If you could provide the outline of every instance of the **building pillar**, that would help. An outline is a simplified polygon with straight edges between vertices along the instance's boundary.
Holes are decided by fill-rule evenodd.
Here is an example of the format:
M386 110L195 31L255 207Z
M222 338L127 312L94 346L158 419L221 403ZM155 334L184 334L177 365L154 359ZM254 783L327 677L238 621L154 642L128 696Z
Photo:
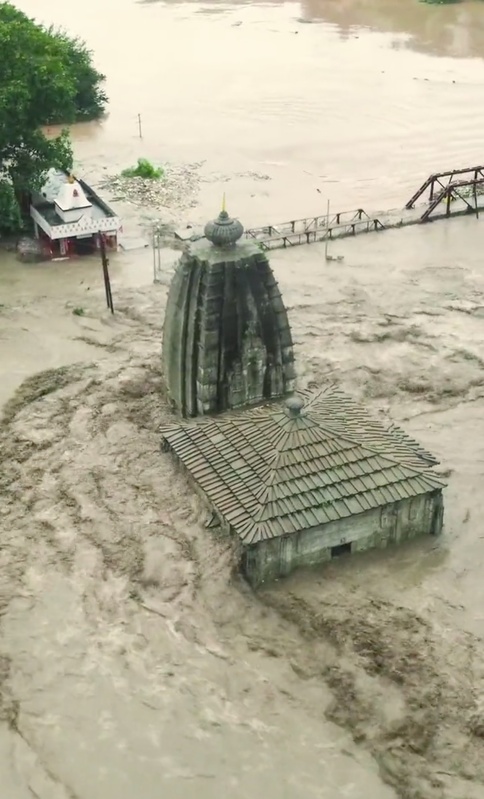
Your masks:
M66 255L68 250L67 243L67 239L60 239L59 241L60 253L61 257Z
M40 237L39 234L39 228L37 223L34 219L33 221L34 227L34 234L37 239Z

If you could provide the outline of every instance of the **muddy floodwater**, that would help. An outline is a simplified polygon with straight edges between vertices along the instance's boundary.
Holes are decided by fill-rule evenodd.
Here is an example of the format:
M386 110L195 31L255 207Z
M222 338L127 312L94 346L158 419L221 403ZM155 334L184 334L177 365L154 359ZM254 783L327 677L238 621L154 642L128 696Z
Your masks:
M168 416L160 389L160 340L166 292L177 253L163 250L158 284L153 284L151 249L126 250L110 259L116 314L106 313L99 264L95 259L24 265L7 253L0 254L0 396L4 413L0 436L0 784L7 799L214 799L217 795L238 799L481 799L484 795L484 543L482 530L484 462L484 310L483 221L467 218L334 242L331 251L345 260L326 262L320 244L276 253L271 259L289 311L302 387L334 381L375 410L390 415L439 457L448 482L444 536L389 551L342 559L325 568L302 572L254 594L237 575L235 544L206 530L206 512L170 459L160 453L156 428ZM86 38L107 78L109 117L72 129L78 172L95 186L141 157L188 170L192 180L170 208L139 207L109 196L122 216L127 240L144 235L150 219L195 225L218 212L223 191L230 210L248 226L325 212L328 198L334 210L402 207L430 172L483 162L484 3L472 2L441 7L400 0L244 4L102 1L18 0L21 9Z

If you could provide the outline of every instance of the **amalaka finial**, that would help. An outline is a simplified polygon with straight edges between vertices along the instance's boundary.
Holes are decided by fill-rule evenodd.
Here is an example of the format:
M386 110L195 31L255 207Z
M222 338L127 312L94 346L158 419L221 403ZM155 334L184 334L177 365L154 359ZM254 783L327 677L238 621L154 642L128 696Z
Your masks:
M298 396L294 396L288 398L285 403L286 415L287 415L293 418L300 416L304 406L304 402L302 398Z
M204 230L205 236L210 242L219 247L232 247L243 235L244 229L241 223L237 220L230 218L226 210L226 198L224 192L222 203L222 209L218 217L214 220L207 223Z

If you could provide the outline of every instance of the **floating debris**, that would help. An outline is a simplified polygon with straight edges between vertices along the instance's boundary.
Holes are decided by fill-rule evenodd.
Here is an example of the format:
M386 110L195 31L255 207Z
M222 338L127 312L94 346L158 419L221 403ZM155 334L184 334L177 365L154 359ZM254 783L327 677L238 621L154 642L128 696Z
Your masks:
M45 260L49 257L46 248L43 246L41 241L32 237L22 237L19 241L16 248L17 252L17 257L20 261L29 262L37 262Z
M267 181L271 180L270 175L249 170L249 171L228 174L217 172L215 172L202 178L204 183L223 182L228 182L234 179L250 179L256 181Z
M198 194L200 182L199 171L202 163L194 163L183 165L175 165L169 164L163 166L164 176L160 180L138 177L130 177L119 175L107 176L100 185L101 188L109 191L115 200L128 202L138 206L149 207L156 209L176 209L180 210L195 207L198 201Z

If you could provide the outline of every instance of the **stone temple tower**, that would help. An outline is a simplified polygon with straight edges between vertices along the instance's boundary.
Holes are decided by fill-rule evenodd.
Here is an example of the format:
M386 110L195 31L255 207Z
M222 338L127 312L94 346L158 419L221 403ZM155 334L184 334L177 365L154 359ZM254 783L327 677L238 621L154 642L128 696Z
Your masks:
M286 309L267 257L253 241L241 240L244 231L240 222L229 217L224 206L218 218L205 226L205 238L192 243L179 260L169 291L164 324L162 357L165 385L174 409L184 417L204 415L256 404L293 392L295 379L293 344Z

